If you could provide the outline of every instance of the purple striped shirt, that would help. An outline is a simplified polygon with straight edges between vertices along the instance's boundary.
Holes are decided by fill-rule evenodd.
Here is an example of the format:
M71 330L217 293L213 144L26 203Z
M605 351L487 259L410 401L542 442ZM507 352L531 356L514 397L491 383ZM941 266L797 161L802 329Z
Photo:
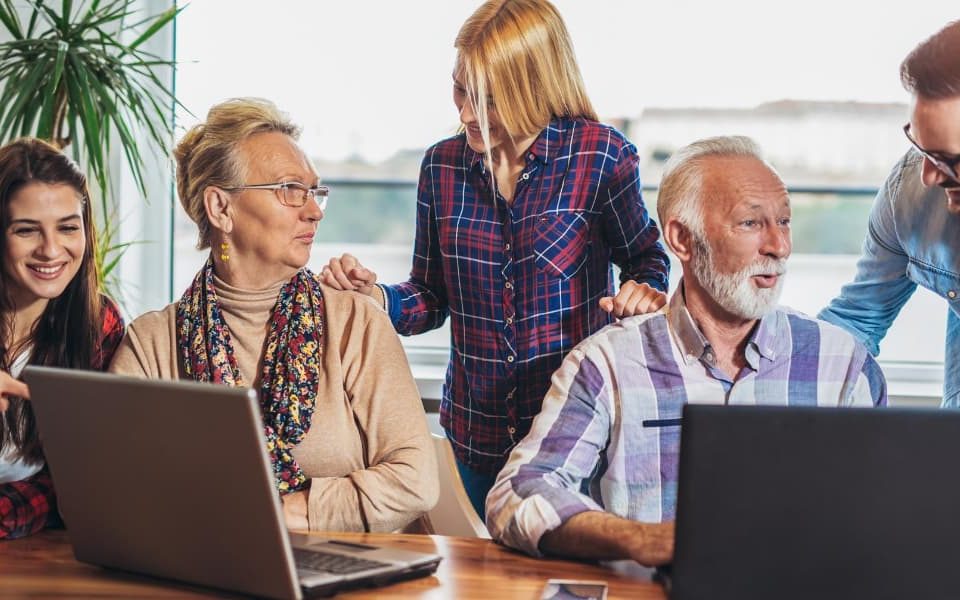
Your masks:
M877 406L886 404L886 384L879 366L861 343L839 327L781 307L763 317L753 331L745 348L746 366L734 382L716 367L714 351L695 324L678 291L662 312L629 318L603 329L573 350L553 377L553 384L528 436L515 448L487 499L487 525L495 540L537 556L540 537L582 511L599 510L640 522L662 522L674 519L682 405L686 403L845 406Z

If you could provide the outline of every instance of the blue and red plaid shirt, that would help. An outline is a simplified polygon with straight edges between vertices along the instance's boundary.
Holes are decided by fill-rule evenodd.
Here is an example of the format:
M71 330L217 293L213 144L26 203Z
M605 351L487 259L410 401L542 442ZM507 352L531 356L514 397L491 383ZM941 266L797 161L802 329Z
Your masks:
M14 539L35 533L47 527L61 524L58 512L55 492L48 468L44 466L39 472L23 480L0 484L0 539ZM103 319L101 326L102 338L93 359L92 370L105 370L109 363L124 334L124 325L122 317L116 305L108 299L104 298Z
M463 134L440 142L426 151L419 180L416 237L411 277L404 283L383 287L391 319L399 333L410 336L438 327L451 315L451 354L441 404L441 420L460 462L477 471L496 475L511 449L526 434L550 384L550 378L568 351L583 339L613 321L599 306L599 298L615 293L611 262L621 267L620 281L631 279L666 291L670 263L659 241L660 232L643 205L636 148L612 127L580 118L556 118L543 130L526 154L526 165L519 177L512 204L493 192L483 156L470 149Z

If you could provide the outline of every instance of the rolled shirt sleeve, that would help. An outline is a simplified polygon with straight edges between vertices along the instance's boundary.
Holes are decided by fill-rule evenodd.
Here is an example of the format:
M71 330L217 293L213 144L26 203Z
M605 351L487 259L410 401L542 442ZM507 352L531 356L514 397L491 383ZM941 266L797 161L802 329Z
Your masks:
M534 419L531 431L515 448L487 498L487 525L494 539L534 556L540 556L539 542L542 536L581 512L604 509L594 498L584 492L596 470L610 436L611 412L607 376L578 348L570 353L552 379L552 385L544 400L542 412Z
M918 286L908 275L909 256L899 240L895 205L899 202L911 202L912 198L901 198L906 192L902 189L905 170L919 167L909 152L896 166L877 195L868 220L868 231L864 241L854 280L844 286L839 294L817 316L842 327L859 339L873 355L879 354L879 345L904 305Z

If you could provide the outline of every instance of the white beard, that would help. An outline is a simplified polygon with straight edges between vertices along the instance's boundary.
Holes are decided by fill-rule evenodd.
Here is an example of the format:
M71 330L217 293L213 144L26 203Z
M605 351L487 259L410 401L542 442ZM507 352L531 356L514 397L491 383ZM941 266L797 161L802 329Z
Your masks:
M778 259L763 257L737 272L729 274L720 273L716 267L712 248L698 236L694 236L696 251L692 261L693 273L706 292L728 313L744 319L759 319L772 310L778 303L782 289L783 276L786 272L786 259ZM781 274L773 288L757 288L749 278L759 274Z

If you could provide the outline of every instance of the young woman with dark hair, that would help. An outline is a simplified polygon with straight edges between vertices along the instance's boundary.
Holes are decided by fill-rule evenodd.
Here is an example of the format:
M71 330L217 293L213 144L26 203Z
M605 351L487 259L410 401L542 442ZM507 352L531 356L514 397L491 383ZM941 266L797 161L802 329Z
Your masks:
M0 539L25 536L59 522L54 492L44 459L27 386L17 379L26 364L100 370L106 367L123 334L123 321L115 305L99 293L95 261L95 236L86 178L74 162L54 147L37 139L23 138L0 148L0 224L4 237L0 249L0 433Z

